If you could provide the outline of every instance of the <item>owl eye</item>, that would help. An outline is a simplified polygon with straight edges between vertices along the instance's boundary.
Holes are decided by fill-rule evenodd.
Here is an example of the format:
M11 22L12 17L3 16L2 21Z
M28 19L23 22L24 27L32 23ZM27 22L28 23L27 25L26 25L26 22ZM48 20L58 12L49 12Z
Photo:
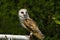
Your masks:
M21 14L24 14L24 12L21 12Z

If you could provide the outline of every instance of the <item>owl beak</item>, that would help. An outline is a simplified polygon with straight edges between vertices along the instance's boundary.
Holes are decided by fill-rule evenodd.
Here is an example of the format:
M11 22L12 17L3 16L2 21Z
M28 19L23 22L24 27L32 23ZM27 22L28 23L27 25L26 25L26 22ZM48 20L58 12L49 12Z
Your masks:
M25 18L27 18L27 15L24 15Z
M26 16L25 14L24 17Z

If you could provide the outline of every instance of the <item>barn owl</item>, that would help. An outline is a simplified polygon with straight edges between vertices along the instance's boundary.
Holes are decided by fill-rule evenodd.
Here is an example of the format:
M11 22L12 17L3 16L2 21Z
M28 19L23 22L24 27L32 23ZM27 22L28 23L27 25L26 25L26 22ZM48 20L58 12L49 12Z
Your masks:
M39 29L35 22L36 21L32 21L34 20L30 18L28 14L27 9L20 9L18 14L20 21L21 25L25 28L30 32L30 35L34 35L38 38L42 40L45 38L43 37L45 37Z

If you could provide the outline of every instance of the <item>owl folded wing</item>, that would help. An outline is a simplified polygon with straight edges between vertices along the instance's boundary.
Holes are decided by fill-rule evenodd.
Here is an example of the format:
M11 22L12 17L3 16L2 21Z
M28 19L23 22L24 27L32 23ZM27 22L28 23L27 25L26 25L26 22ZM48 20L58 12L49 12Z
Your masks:
M29 30L30 31L35 32L39 32L38 26L36 24L32 19L28 19L24 20L25 27L26 26Z

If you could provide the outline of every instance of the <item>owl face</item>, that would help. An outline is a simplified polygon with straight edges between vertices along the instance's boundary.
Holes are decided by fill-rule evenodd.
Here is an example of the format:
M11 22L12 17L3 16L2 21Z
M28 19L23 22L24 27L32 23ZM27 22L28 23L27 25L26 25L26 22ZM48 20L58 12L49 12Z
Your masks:
M20 19L24 19L28 18L28 14L27 9L20 9L19 11L19 15Z

